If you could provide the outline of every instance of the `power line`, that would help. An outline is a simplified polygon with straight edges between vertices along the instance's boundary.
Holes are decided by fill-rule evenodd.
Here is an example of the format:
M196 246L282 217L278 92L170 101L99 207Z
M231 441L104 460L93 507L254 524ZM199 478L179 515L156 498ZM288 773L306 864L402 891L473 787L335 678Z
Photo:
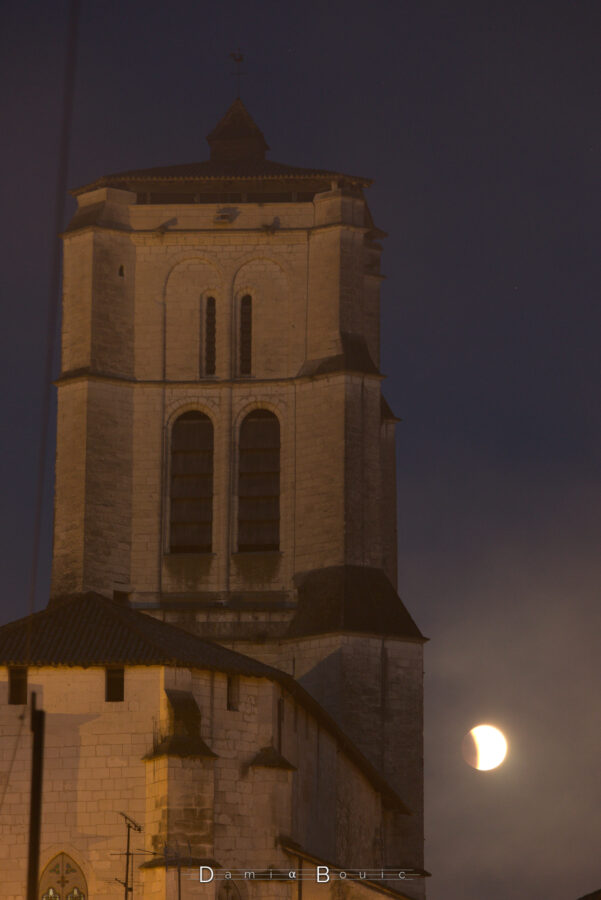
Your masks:
M45 478L45 461L48 443L54 351L59 309L61 259L59 235L63 227L66 195L77 51L77 38L80 7L80 0L70 0L68 18L68 29L63 88L63 100L55 200L55 224L53 232L55 243L50 276L47 316L46 349L42 411L42 423L40 433L33 541L29 598L29 615L33 615L39 570L39 557ZM28 629L26 658L28 662L31 650L31 621Z
M80 0L69 0L68 26L63 89L63 98L56 184L55 209L54 250L51 267L47 316L46 353L38 465L29 602L29 612L26 643L26 665L32 664L32 632L39 567L39 557L45 478L45 462L48 442L54 351L59 309L61 259L59 235L62 229L64 220L77 52L77 38L80 7ZM35 900L38 893L41 825L45 713L43 709L36 709L36 695L31 693L32 762L27 882L27 900Z

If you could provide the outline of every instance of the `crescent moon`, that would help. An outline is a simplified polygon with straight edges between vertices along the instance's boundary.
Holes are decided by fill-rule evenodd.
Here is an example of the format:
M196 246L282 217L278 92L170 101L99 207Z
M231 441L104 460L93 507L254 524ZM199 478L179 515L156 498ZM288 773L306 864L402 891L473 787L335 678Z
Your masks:
M508 747L506 739L502 732L494 726L484 724L473 727L464 738L462 744L462 751L465 761L472 767L482 771L487 771L498 767L505 759Z

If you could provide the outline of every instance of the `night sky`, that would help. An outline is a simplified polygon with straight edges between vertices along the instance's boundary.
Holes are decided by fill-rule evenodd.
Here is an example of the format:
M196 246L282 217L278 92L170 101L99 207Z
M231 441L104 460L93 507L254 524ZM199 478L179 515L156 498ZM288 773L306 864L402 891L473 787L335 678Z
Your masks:
M376 224L388 233L383 259L382 328L386 399L403 420L398 429L400 594L430 642L426 647L426 859L429 900L572 900L601 886L599 862L601 741L599 541L601 508L600 457L599 84L600 2L376 0L360 4L333 2L87 2L82 5L68 184L78 186L109 172L205 159L205 138L237 94L230 52L240 46L246 54L241 96L266 136L274 160L374 177L368 198ZM66 2L5 2L0 10L2 209L2 533L3 563L2 622L27 613L51 255L67 14ZM471 770L460 758L463 733L481 721L503 728L511 745L506 765L488 774ZM38 608L46 604L50 564L53 432L50 445Z

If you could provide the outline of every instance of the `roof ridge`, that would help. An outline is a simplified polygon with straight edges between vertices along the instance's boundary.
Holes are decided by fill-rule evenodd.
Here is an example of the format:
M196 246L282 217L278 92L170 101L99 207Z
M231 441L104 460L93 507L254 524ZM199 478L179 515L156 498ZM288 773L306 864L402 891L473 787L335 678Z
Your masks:
M71 594L59 595L50 598L48 602L44 608L28 614L18 619L7 622L0 625L1 630L10 630L33 621L42 616L53 612L57 609L78 602L89 596L93 596L105 599L109 599L102 595L92 591L87 592L79 592Z
M143 628L137 628L144 622L152 622L150 630L166 629L169 637L178 638L220 651L243 662L250 661L264 670L266 675L270 673L278 674L286 674L281 670L264 663L254 658L216 642L195 634L175 624L162 620L158 620L140 610L136 610L130 606L123 606L108 598L102 598L115 605L117 611L126 615L131 614L132 627L138 636L150 642L155 649L164 651L164 646L153 636L149 639L144 632ZM178 658L174 655L170 655L171 660L175 663Z

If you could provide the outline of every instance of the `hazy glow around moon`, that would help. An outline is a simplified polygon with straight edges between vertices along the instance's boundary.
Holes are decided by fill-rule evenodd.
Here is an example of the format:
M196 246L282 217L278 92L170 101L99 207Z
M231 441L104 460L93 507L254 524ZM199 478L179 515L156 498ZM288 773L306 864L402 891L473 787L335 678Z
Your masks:
M496 768L504 761L507 751L507 742L501 731L493 726L484 724L476 726L464 737L462 744L462 751L465 761L474 768L484 771Z

